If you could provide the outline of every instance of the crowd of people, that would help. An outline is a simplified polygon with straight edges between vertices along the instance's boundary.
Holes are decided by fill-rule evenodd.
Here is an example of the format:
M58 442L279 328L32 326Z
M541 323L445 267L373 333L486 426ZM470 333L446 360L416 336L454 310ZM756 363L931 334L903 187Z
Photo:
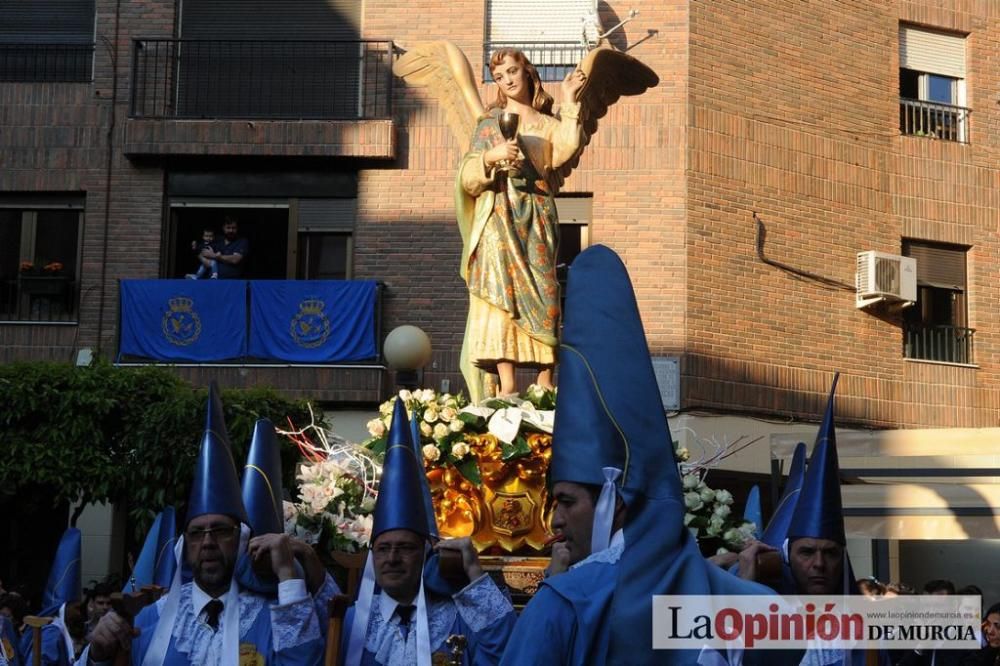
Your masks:
M908 594L909 587L855 579L846 547L833 411L836 380L807 466L804 445L797 447L783 495L764 530L730 558L704 558L684 521L684 493L670 446L670 435L631 283L619 257L599 245L583 251L569 271L559 388L549 471L554 507L550 524L556 537L547 576L519 615L506 592L485 572L469 539L440 540L418 444L402 400L396 400L373 519L372 537L361 581L344 617L329 615L340 590L309 545L283 533L280 461L273 425L265 419L257 423L241 482L237 474L216 390L210 389L207 415L184 521L176 532L169 520L150 530L151 552L169 555L148 565L167 592L132 618L107 610L99 595L86 603L86 626L71 619L74 578L67 563L79 562L80 532L71 527L61 542L42 606L54 621L41 629L43 664L109 665L124 655L134 665L321 664L327 651L343 664L428 665L441 658L464 664L810 664L861 664L854 649L812 649L774 651L654 650L653 596L661 595L879 594ZM880 665L996 666L1000 647L1000 606L990 606L985 615L985 644L978 650L882 651ZM956 593L948 581L931 581L925 594ZM32 664L32 645L23 635L16 658ZM444 576L443 559L460 562L457 574ZM767 558L781 563L773 572L764 571Z

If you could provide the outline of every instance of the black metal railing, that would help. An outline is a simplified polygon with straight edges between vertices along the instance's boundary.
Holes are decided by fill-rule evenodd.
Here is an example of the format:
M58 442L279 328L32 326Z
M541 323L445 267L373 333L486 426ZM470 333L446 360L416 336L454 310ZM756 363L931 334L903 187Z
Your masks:
M964 107L904 98L900 98L900 128L903 135L919 136L963 143L969 142L969 123L971 110Z
M389 41L269 41L141 39L133 41L131 116L136 118L325 119L380 119L391 117L393 43Z
M492 54L498 50L506 48L519 50L524 52L526 56L537 69L542 81L560 81L579 64L588 51L588 47L579 42L493 42L484 43L483 78L484 82L493 80L489 65Z
M19 43L0 43L0 81L11 82L88 82L92 79L94 44L41 44Z
M975 329L944 325L937 326L909 326L904 329L904 354L905 358L955 363L968 364L974 363L974 337Z
M22 276L0 280L0 322L76 322L77 318L79 291L73 278L60 276Z

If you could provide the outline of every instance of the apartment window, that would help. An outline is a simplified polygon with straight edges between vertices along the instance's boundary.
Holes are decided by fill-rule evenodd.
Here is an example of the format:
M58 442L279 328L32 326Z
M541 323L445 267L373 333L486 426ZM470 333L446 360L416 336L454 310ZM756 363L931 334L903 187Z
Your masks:
M917 259L917 303L904 311L904 357L913 359L968 364L974 363L973 337L976 331L968 326L967 299L967 247L914 240L906 240L903 244L903 255Z
M95 32L95 17L94 0L4 0L0 5L0 81L33 82L89 82L92 78Z
M599 25L595 0L552 0L542 3L531 0L487 0L486 34L487 40L484 46L484 80L493 81L489 66L490 56L500 48L514 48L523 51L538 70L543 81L561 81L580 61L587 52L587 40L596 41Z
M966 74L966 37L902 24L899 34L899 51L900 129L903 134L961 142L968 142L970 111L967 107Z
M82 233L83 201L73 198L62 201L57 198L49 202L20 202L9 199L0 201L0 319L7 321L76 321L77 311L81 239Z
M350 279L353 274L353 233L356 216L356 198L338 199L299 199L297 208L298 214L298 241L296 278L301 279L324 280L337 280Z
M569 266L580 252L590 246L590 222L592 218L592 196L561 196L556 199L557 209L559 216L560 232L557 255L557 276L561 289L562 296L564 299Z

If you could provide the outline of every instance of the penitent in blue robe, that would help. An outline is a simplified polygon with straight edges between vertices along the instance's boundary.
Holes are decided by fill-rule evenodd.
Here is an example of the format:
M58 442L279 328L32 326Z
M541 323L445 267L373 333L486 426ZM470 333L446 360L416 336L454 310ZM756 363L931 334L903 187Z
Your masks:
M618 577L618 562L624 547L624 542L617 538L610 547L586 558L568 571L545 580L521 614L503 657L502 664L514 666L525 664L543 664L547 665L601 663L608 650L610 635L609 613Z
M57 624L50 624L42 627L41 646L41 666L68 666L73 663L75 655L70 655L62 629ZM33 664L34 653L33 644L33 630L25 631L21 638L20 651L23 664Z
M429 594L427 600L429 637L432 654L451 655L446 641L449 636L459 634L466 638L467 642L461 663L466 666L485 666L499 663L515 625L516 616L509 600L486 573L485 574L450 598ZM385 618L383 609L395 604L390 601L384 602L380 593L373 597L367 630L365 647L359 666L410 666L416 663L416 631L412 621L410 631L403 633L396 615ZM345 618L344 627L352 627L354 609L352 605ZM342 653L344 655L348 638L345 634Z
M240 645L241 657L251 649L263 658L260 663L270 666L317 666L322 663L325 645L321 638L313 600L307 596L298 601L284 605L278 605L257 594L242 589L239 595L240 609ZM164 666L176 666L221 664L223 626L214 631L198 619L192 603L192 583L186 583L182 588L172 634L163 662ZM157 604L147 607L137 616L134 624L142 633L132 641L131 666L140 666L153 638L164 600L162 598Z

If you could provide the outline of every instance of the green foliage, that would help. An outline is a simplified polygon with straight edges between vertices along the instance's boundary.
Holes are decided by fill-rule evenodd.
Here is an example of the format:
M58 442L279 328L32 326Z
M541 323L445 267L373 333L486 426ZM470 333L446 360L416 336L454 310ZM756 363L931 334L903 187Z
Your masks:
M0 367L0 494L16 495L30 486L44 485L52 494L52 504L69 501L125 503L139 535L144 534L157 511L170 504L183 509L200 443L208 390L192 388L166 367L116 368L104 362L87 367L50 363L18 363ZM297 426L310 423L307 404L284 399L270 389L223 390L225 417L238 470L242 468L256 419L266 417L282 428L290 417ZM286 439L281 438L284 487L293 489L298 449Z

